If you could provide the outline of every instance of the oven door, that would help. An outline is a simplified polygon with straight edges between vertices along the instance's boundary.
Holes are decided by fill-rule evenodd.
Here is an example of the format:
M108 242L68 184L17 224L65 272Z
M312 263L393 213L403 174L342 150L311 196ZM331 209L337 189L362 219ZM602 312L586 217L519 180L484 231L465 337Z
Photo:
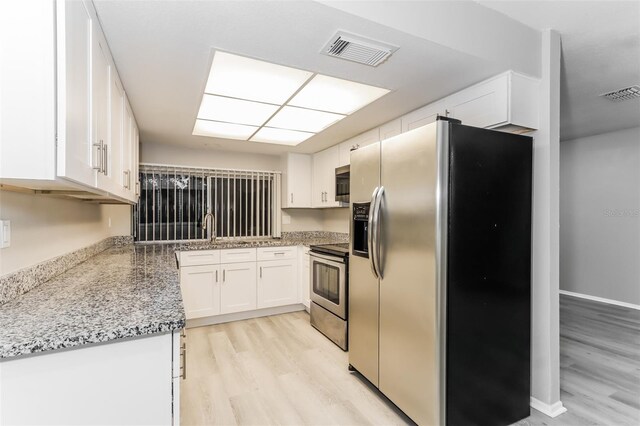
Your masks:
M328 310L346 321L346 264L339 258L313 252L310 252L311 296L312 301Z

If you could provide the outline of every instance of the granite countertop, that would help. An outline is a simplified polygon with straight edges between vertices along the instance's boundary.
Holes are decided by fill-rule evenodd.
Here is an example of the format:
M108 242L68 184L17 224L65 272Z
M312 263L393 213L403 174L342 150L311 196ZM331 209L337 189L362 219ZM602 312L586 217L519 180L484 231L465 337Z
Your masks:
M348 234L321 232L293 232L283 234L283 238L246 241L230 240L211 242L197 242L141 244L131 244L107 249L48 281L0 306L0 360L25 355L176 330L186 326L175 256L176 251L223 249L231 248L288 246L326 244L348 241Z
M174 253L175 245L128 245L108 249L26 293L0 306L0 359L138 336L167 332L183 328L186 323Z
M332 234L326 233L296 233L293 235L284 235L279 239L244 240L246 241L236 240L218 240L214 242L206 241L183 242L175 244L175 251L211 250L220 249L245 248L249 248L295 246L301 245L307 247L311 245L341 243L348 242L348 234L342 234L336 233Z

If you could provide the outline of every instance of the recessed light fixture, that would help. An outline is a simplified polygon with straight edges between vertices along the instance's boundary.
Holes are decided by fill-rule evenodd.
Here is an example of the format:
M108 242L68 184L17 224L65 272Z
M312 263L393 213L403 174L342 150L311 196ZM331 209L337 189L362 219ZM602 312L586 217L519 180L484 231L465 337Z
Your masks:
M279 109L279 105L274 105L244 100L205 94L203 98L197 118L225 122L240 124L261 126L267 120Z
M386 94L390 90L327 76L218 51L214 55L211 68L192 135L226 138L287 145L296 145L322 131L357 110Z
M331 113L302 108L288 106L284 106L266 125L271 127L311 132L319 132L345 117L345 115Z
M314 135L314 133L291 130L265 127L262 127L249 141L257 142L281 144L288 145L296 145L300 143Z
M341 79L326 76L318 74L289 102L289 105L343 114L350 114L358 110L386 94L390 91L389 90Z
M193 131L193 135L212 137L216 137L233 139L246 140L260 128L260 127L212 121L197 119Z
M284 104L314 73L223 52L217 51L214 56L208 80L205 89L205 93L214 94L280 105Z

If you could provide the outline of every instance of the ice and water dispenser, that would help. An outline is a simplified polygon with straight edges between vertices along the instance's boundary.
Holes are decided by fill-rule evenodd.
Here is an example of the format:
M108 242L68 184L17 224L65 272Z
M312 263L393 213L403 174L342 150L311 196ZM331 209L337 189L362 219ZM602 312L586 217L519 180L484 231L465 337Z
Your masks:
M352 219L353 241L353 255L362 257L369 258L368 247L368 225L370 202L364 203L353 203Z

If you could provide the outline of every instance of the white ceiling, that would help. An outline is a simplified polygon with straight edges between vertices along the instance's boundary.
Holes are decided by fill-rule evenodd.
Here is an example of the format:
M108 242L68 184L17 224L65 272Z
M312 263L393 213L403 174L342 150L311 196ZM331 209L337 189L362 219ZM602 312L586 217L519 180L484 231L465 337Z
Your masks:
M117 1L95 0L96 8L114 58L140 128L142 142L274 154L288 150L314 152L353 136L503 70L504 66L484 60L358 17L316 2L306 1L289 2L285 1L252 2L236 1ZM391 89L389 94L294 148L242 141L195 136L191 134L210 66L214 48L262 60ZM401 47L384 63L376 68L322 55L318 52L337 30L345 30Z
M640 126L640 99L616 102L599 97L600 94L633 85L640 85L640 1L479 1L484 5L538 30L552 28L561 33L562 47L561 101L561 141L632 127Z

